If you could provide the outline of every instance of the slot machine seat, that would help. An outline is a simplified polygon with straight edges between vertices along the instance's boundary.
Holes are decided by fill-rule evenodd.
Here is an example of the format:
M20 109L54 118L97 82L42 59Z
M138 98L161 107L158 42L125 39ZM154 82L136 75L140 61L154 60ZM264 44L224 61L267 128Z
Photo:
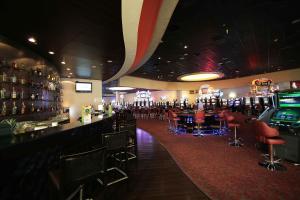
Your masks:
M205 112L203 111L199 111L195 114L195 118L194 122L196 123L197 127L197 133L193 135L196 136L203 136L203 131L201 129L202 127L201 126L204 122L205 124Z
M273 145L281 145L285 144L285 140L280 137L279 138L279 133L277 129L269 126L264 122L258 121L256 124L256 126L258 130L259 135L257 137L259 140L268 145L268 147L269 155L268 153L269 159L266 160L262 162L259 162L259 166L260 165L272 171L281 170L286 170L286 168L282 165L280 163L280 159L275 160L274 157L274 150Z

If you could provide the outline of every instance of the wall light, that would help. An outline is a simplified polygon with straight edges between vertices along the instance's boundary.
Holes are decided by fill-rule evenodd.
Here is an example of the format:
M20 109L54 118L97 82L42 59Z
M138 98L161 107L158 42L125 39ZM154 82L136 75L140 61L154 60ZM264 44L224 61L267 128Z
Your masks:
M198 73L186 74L178 77L177 79L183 81L201 81L212 80L216 79L221 78L225 75L224 74L219 72L200 72Z
M108 90L115 91L119 91L132 90L136 88L129 87L125 87L119 86L121 87L109 87Z

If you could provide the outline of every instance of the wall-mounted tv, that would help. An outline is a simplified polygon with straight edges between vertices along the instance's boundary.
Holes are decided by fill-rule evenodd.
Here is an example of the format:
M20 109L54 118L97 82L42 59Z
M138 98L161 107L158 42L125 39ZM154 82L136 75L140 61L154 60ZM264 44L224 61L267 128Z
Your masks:
M76 81L75 84L75 91L78 92L87 93L91 93L92 91L92 83L90 82L82 82Z

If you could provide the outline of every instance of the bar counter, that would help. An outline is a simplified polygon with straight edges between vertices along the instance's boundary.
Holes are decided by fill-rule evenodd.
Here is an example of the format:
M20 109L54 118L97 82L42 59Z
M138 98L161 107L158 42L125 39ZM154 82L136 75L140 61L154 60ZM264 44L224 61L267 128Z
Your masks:
M60 145L66 145L82 139L82 137L88 137L94 134L99 134L104 131L105 132L112 131L113 116L102 115L102 117L98 116L93 116L91 123L86 123L84 124L79 121L63 124L59 125L55 127L51 127L44 129L20 134L16 135L6 136L0 137L0 159L9 159L16 158L25 154L41 151L44 149Z

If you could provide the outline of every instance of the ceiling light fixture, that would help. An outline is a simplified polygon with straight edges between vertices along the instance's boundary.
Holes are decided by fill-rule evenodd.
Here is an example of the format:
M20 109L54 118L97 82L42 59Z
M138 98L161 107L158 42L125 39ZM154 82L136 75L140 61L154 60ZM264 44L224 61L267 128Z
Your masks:
M55 53L52 51L48 51L48 52L50 55L54 55Z
M61 61L61 64L65 65L66 64L65 61Z
M189 47L186 45L184 45L184 49L187 49Z
M33 37L29 37L28 40L30 43L37 44L37 40Z
M188 54L189 53L185 53L184 56L187 56Z
M91 67L94 69L97 67L94 65Z
M68 71L72 70L70 68L66 68L67 72Z
M112 60L107 60L107 63L112 63Z
M178 77L177 79L183 81L202 81L218 79L223 77L224 75L223 73L217 72L198 72L200 73L196 73L186 74Z
M72 75L74 73L71 72L68 74Z
M109 87L108 90L115 91L121 91L132 90L136 88L128 87L124 87L121 86L117 87Z
M158 57L159 60L161 60L161 57Z

